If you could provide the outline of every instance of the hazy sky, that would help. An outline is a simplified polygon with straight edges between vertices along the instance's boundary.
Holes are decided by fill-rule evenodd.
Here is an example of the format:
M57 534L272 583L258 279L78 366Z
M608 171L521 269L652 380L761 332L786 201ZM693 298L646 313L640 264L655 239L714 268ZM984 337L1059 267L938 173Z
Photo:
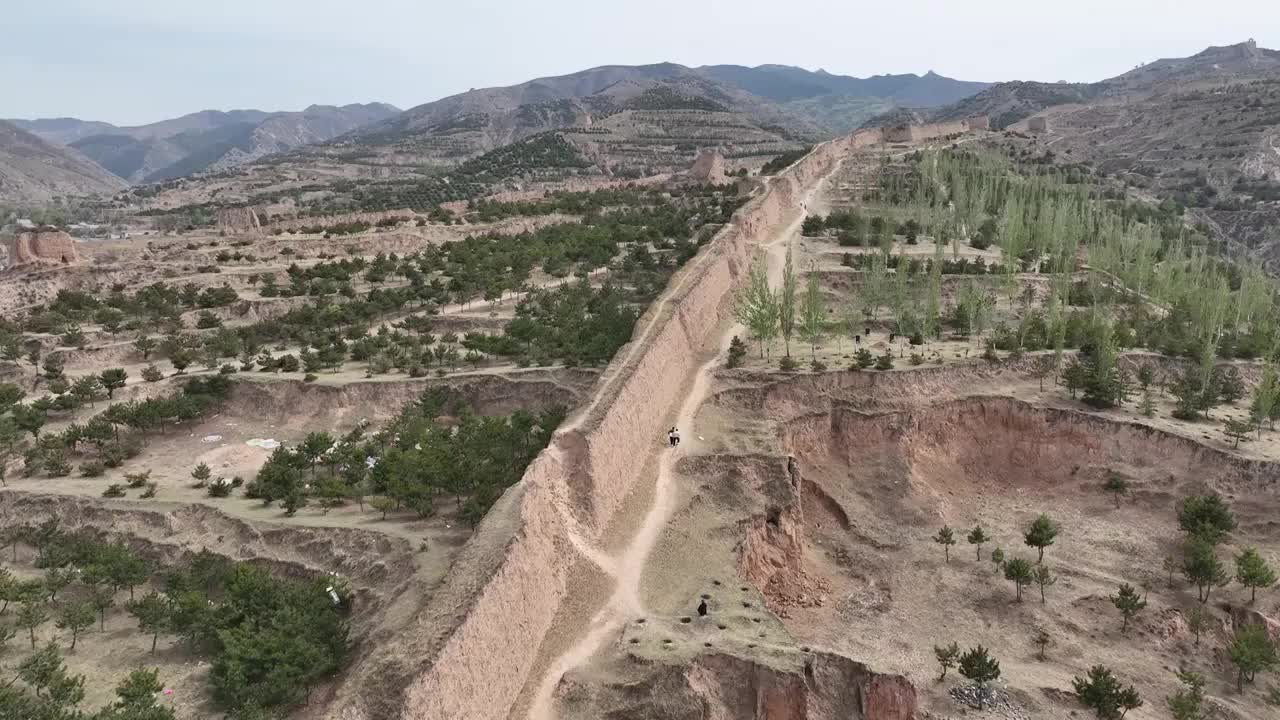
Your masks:
M933 70L955 78L992 81L1015 79L1093 81L1118 74L1143 61L1192 54L1207 46L1235 43L1253 36L1263 47L1280 48L1280 13L1275 0L1077 0L1063 3L1038 0L455 0L2 0L0 44L0 117L74 117L135 125L208 108L294 110L313 104L385 101L406 108L474 87L505 85L605 64L635 64L669 61L690 65L779 63L857 76Z

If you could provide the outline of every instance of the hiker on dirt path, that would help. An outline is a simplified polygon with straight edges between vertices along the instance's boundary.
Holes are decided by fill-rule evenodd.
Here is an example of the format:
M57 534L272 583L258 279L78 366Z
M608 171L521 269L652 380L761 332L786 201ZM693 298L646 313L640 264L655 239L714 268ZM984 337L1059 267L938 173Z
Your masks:
M700 617L705 617L708 613L708 607L706 599L702 599L699 604L697 608L697 612Z
M668 433L669 445L674 448L680 443L680 435L678 429L673 426Z

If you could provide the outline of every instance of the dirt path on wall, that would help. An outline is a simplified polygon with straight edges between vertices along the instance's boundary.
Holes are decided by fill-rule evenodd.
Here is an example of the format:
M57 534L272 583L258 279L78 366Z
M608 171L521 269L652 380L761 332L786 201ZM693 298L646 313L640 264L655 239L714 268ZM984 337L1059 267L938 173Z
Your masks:
M676 417L676 426L681 428L681 444L678 450L659 449L658 470L651 502L637 531L616 554L591 547L578 536L571 539L582 553L614 580L612 594L565 653L552 661L546 674L539 682L531 703L528 717L532 720L558 720L554 699L555 690L564 674L585 664L631 619L647 614L641 584L650 555L670 520L676 502L675 467L678 460L698 445L697 433L693 429L694 416L709 394L712 374L731 339L743 331L740 325L731 323L723 328L716 344L718 351L698 368ZM765 244L770 277L775 280L781 276L787 243L798 237L806 213L815 210L814 201L842 163L836 163L831 170L811 188L801 201L799 214L793 221L778 229L772 240ZM589 407L565 428L575 428L591 412ZM633 353L645 344L638 341L631 344ZM658 307L651 317L660 318L662 307ZM641 338L657 324L652 322L642 333ZM667 293L663 304L678 293Z

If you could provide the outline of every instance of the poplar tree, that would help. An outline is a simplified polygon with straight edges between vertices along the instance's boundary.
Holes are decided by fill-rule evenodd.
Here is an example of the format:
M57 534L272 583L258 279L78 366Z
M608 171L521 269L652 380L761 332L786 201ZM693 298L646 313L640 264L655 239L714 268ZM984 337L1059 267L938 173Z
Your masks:
M800 304L800 328L801 336L805 341L810 343L812 359L816 361L816 348L825 336L825 328L824 324L826 312L820 290L818 278L816 272L811 272L808 278L805 292Z
M769 286L767 271L762 261L758 257L750 268L747 284L742 288L735 301L734 310L735 318L747 328L750 335L759 345L760 357L765 357L767 345L778 335L779 315L776 299Z
M778 321L780 332L784 340L786 357L790 357L790 342L795 332L797 320L797 279L794 268L792 248L788 245L782 278L782 283L777 295Z

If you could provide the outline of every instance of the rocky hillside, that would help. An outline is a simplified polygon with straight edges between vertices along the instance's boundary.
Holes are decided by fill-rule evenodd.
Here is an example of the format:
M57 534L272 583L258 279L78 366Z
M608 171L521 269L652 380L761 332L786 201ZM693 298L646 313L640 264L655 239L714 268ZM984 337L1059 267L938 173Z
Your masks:
M0 202L19 203L41 203L61 195L78 195L113 192L125 186L123 181L107 172L75 150L54 145L8 122L0 121Z
M1280 52L1260 48L1252 41L1208 49L1189 57L1158 60L1108 80L1090 84L1002 83L935 114L947 120L985 111L996 126L1026 132L1026 118L1037 115L1046 119L1047 132L1037 137L1037 144L1060 160L1084 162L1099 171L1119 176L1148 193L1181 203L1222 238L1264 259L1272 272L1280 272L1280 134Z
M256 110L204 111L143 126L125 127L66 118L49 120L20 121L16 123L51 142L67 144L84 154L112 173L132 183L150 182L180 177L208 170L220 170L307 144L324 141L397 114L399 110L389 105L374 103L342 106L312 106L303 111L270 113Z
M1251 40L1237 45L1211 47L1191 57L1156 60L1113 78L1094 83L1052 83L1017 81L998 83L938 111L934 117L940 120L956 120L980 114L988 114L993 128L1002 129L1053 106L1109 100L1129 100L1146 97L1155 93L1171 93L1199 86L1272 79L1280 74L1280 52L1259 47Z

